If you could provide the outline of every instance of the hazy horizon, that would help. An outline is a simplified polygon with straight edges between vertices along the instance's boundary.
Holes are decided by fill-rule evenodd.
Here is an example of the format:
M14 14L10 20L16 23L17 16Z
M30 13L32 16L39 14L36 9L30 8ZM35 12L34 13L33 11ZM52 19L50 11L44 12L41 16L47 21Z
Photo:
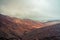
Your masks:
M11 16L25 19L26 17L26 19L30 19L40 21L45 21L56 20L60 20L60 0L0 0L0 13L3 14Z

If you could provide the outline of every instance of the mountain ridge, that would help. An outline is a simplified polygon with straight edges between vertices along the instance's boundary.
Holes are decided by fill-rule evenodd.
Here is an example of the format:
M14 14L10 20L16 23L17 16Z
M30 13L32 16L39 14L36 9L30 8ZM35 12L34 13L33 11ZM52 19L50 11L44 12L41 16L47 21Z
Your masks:
M16 35L17 37L21 38L22 35L24 35L26 33L30 32L31 30L33 30L37 28L37 25L38 27L42 27L45 24L43 24L39 22L38 24L38 23L32 20L23 20L23 19L18 19L18 18L10 17L5 15L0 14L0 31L1 31L1 35L0 35L0 38L2 36L8 39L8 38L11 38L13 37L16 38ZM4 34L4 33L6 33ZM6 35L5 34L6 34ZM4 36L5 35L5 36Z
M4 39L9 40L55 40L56 37L56 40L60 40L60 22L56 21L51 21L43 23L42 22L38 22L33 20L27 19L21 19L13 17L12 17L5 15L0 14L0 39L2 40L6 40Z
M43 40L45 38L46 38L49 40L54 40L55 38L54 39L55 36L57 40L58 39L59 40L60 40L60 23L54 25L43 27L44 28L39 28L32 31L26 34L23 38L23 40L32 40L36 39L34 40L40 40L38 39ZM53 37L53 38L52 38L48 39L49 38L49 37ZM37 38L35 38L35 37L36 37ZM26 38L27 38L28 39L26 39Z

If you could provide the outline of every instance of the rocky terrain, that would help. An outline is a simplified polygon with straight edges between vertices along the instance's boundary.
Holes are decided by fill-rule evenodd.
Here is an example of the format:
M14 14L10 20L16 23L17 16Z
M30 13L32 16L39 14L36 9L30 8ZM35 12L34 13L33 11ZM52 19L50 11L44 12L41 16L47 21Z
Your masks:
M60 40L60 21L54 21L46 22L44 23L35 21L28 19L23 19L12 17L5 15L0 14L0 40Z

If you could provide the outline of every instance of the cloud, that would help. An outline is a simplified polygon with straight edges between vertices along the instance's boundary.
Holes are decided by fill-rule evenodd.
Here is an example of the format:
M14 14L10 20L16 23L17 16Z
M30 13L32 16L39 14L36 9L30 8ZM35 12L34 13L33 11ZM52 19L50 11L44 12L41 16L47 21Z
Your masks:
M42 20L47 21L52 19L56 20L58 18L59 20L60 16L60 4L59 6L60 1L58 0L0 0L0 10L2 14L5 14L11 16L22 18L29 18L34 20L38 20L41 21Z

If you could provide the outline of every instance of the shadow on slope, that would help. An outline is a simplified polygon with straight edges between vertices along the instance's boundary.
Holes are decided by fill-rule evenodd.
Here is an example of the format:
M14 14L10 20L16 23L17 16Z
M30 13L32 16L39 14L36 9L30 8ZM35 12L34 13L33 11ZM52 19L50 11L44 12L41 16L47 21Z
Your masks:
M30 32L26 34L25 35L23 38L23 40L60 40L60 23L56 24L48 26L41 28L39 28Z

